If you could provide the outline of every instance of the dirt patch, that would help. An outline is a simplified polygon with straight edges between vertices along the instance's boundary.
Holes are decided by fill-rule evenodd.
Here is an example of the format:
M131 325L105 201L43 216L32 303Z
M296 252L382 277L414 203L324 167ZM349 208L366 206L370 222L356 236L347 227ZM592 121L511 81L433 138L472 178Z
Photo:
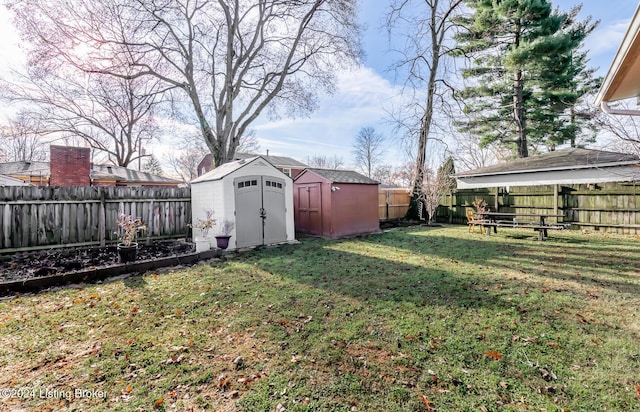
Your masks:
M98 248L94 247L90 248L55 249L27 252L20 252L10 255L0 255L0 282L15 281L41 277L60 273L64 273L97 267L111 266L119 263L115 245L110 247ZM137 252L137 261L150 260L166 257L194 253L194 245L178 241L161 241L146 245L141 245Z

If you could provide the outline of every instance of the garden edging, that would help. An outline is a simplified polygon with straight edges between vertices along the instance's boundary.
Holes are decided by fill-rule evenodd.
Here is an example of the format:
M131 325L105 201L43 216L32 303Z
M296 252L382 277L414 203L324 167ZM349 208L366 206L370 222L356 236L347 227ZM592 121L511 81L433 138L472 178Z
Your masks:
M139 272L145 272L165 267L187 264L193 264L199 261L220 257L222 254L220 250L212 249L207 251L177 255L156 259L152 259L122 264L118 264L102 267L92 267L92 268L46 276L14 281L0 282L0 296L5 296L15 293L35 292L41 290L51 287L77 283L85 283L97 281L130 273Z

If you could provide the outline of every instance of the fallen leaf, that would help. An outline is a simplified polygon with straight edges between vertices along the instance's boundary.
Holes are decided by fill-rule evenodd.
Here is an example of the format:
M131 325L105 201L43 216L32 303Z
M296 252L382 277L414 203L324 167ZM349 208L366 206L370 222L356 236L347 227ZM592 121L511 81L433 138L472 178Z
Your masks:
M639 397L640 395L640 385L636 384L635 383L634 387L638 395Z
M125 390L125 391L128 395L132 390L132 387L129 385L128 385Z
M508 389L508 384L506 382L502 381L499 384L502 388L507 389Z
M547 346L553 348L559 348L560 346L557 342L551 341L546 343Z
M495 360L500 360L502 356L502 355L499 351L491 350L493 351L489 351L485 352L486 355L491 358Z
M428 411L435 411L435 406L433 402L427 397L424 395L420 395L421 399L425 406L427 412Z
M162 397L157 399L154 402L154 408L159 408L163 406L164 401Z

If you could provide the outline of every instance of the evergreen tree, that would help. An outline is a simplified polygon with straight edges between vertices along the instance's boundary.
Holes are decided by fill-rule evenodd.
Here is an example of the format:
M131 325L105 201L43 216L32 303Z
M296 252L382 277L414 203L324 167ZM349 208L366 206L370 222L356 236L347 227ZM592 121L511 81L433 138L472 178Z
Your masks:
M551 3L546 0L469 0L468 4L474 14L462 18L460 22L469 29L457 36L460 53L472 57L472 66L464 70L463 75L473 83L460 92L470 121L459 124L461 130L481 135L481 146L496 142L515 151L518 157L528 157L530 147L536 148L542 145L552 148L556 145L570 141L574 142L580 127L577 117L571 115L579 99L589 91L591 71L587 70L585 53L578 51L585 38L597 26L588 20L581 22L575 20L580 7L573 9L568 13L553 12Z

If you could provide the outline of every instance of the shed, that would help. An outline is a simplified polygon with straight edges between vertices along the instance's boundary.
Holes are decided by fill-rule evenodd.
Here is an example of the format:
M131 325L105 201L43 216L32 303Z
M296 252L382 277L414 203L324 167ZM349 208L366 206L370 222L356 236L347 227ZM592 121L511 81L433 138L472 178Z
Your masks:
M378 191L378 182L354 171L307 168L294 181L294 195L295 227L298 232L310 235L331 238L337 238L379 232Z
M213 238L221 224L226 220L234 223L228 250L291 242L295 240L295 234L293 212L293 181L263 158L261 156L226 163L191 181L192 220L205 219L207 210L213 210L217 221L208 237Z

